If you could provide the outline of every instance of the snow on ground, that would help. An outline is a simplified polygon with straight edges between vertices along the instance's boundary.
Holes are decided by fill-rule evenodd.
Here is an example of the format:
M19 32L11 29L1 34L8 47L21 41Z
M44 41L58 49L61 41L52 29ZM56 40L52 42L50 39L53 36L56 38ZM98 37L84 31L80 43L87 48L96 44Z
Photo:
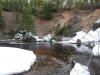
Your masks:
M50 34L43 36L43 38L39 38L39 36L33 35L32 32L25 32L25 37L31 37L35 38L37 42L43 42L44 41L49 42L53 36ZM17 39L22 40L23 39L23 35L24 31L20 31L19 33L15 34L15 39Z
M50 34L47 35L43 37L45 38L43 38L45 42L46 41L50 41L52 37L52 35Z
M95 32L98 32L96 33L100 32L100 28L96 29Z
M84 43L85 42L89 42L98 41L99 39L98 31L100 30L100 29L95 30L97 31L90 30L88 33L80 31L79 32L77 35L70 40L68 41L71 41L75 43L76 43L78 39L82 40L80 41ZM80 34L80 32L81 32L81 33Z
M80 40L83 42L89 42L98 41L99 40L98 37L98 33L94 31L90 30L84 37L84 38Z
M23 40L21 39L23 39L22 34L18 33L16 34L15 35L15 39Z
M31 36L34 37L38 43L39 42L43 41L45 40L41 39L37 36L33 36L35 35Z
M76 36L74 37L70 40L68 42L72 43L76 43L76 42L79 38L80 40L83 39L83 38L87 33L83 31L78 31L80 32L76 32Z
M43 42L44 41L49 42L51 40L52 36L53 35L49 34L42 37L44 38L41 39L37 36L33 36L35 35L31 36L35 38L37 42Z
M92 52L94 56L99 56L100 54L100 45L99 44L95 46L94 47L92 51Z
M79 38L80 40L84 38L84 37L87 33L83 31L78 31L80 32L76 32L76 36L72 37L73 38L67 41L62 41L57 43L67 44L72 43L76 43Z
M96 29L95 31L91 30L87 33L83 31L76 32L76 36L72 37L73 38L68 41L63 41L57 43L64 43L62 44L71 43L77 43L78 38L80 40L81 40L82 43L85 43L99 41L100 39L100 28Z
M0 75L6 75L11 74L18 73L22 72L27 71L29 70L31 65L33 65L36 60L36 58L35 54L31 51L26 50L17 48L7 47L0 47Z
M88 69L88 67L78 63L75 63L75 65L73 69L71 70L70 75L90 75L90 73Z
M100 19L99 18L96 22L96 23L100 23Z

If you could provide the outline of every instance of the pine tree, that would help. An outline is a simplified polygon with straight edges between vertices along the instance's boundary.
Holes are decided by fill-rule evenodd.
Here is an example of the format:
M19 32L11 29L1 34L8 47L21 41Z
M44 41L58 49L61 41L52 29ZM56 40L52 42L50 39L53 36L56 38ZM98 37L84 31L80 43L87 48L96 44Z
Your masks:
M22 7L22 12L20 13L20 12L17 12L17 24L18 24L18 30L26 30L27 32L30 32L31 31L31 32L34 32L34 24L33 24L33 19L32 19L32 8L31 8L31 5L25 2ZM25 7L24 4L26 5ZM19 18L20 18L20 19ZM19 20L18 19L19 19Z
M1 0L0 3L0 29L3 29L4 27L4 19L2 15L2 11L3 7Z

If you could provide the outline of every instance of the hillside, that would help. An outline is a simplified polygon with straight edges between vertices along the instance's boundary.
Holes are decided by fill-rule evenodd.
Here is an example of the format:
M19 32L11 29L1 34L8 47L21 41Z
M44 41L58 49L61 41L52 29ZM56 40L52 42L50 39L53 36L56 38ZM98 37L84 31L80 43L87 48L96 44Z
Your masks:
M37 35L42 36L50 33L54 34L55 30L57 26L63 27L64 25L67 26L68 24L68 23L72 22L73 26L75 26L75 28L79 30L82 29L87 31L90 30L92 24L98 19L100 19L100 9L96 9L94 10L79 10L75 11L77 10L63 11L57 12L52 14L53 16L52 20L47 20L36 17L33 16L33 18L36 30ZM5 22L6 26L4 30L7 32L16 28L16 12L3 12L3 15L5 19ZM75 23L77 19L77 21L79 22Z

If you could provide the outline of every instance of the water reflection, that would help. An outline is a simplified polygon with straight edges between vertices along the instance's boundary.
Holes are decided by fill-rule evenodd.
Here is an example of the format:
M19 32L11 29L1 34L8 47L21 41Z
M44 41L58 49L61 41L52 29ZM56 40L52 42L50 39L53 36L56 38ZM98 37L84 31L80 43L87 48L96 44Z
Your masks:
M25 49L30 50L36 49L36 43L0 43L0 46L7 47L13 47Z
M54 57L60 59L64 61L67 61L67 57L71 56L70 55L75 53L75 49L74 48L69 46L70 47L65 47L61 45L63 44L52 44L48 42L40 42L42 43L37 43L35 53L39 55L44 55Z
M52 46L52 44L48 42L37 42L36 45L37 50L39 48L51 48Z

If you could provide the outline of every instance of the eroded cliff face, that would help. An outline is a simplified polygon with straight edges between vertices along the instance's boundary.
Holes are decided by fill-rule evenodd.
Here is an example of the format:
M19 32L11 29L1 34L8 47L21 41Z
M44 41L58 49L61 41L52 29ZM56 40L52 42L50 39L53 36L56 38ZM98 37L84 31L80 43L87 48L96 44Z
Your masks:
M36 34L40 36L42 36L50 33L53 34L54 34L55 30L57 26L63 27L64 25L66 26L70 24L70 23L74 25L72 26L76 27L74 28L78 30L82 29L86 31L90 30L93 23L98 19L100 19L100 9L90 10L77 10L73 9L75 10L65 11L57 12L52 14L53 18L52 20L46 20L35 17L33 18L36 29ZM5 12L3 13L5 20L5 24L6 26L4 30L7 32L10 30L16 29L16 13L14 12Z
M81 30L82 28L85 32L86 31L90 30L92 25L96 20L100 19L100 9L97 9L93 10L78 10L64 11L56 13L53 14L53 19L49 21L48 20L38 19L39 18L35 19L36 27L37 25L36 29L37 35L43 35L51 33L55 33L54 32L57 26L63 27L65 25L66 26L70 24L74 24L72 25L74 26L76 30Z

